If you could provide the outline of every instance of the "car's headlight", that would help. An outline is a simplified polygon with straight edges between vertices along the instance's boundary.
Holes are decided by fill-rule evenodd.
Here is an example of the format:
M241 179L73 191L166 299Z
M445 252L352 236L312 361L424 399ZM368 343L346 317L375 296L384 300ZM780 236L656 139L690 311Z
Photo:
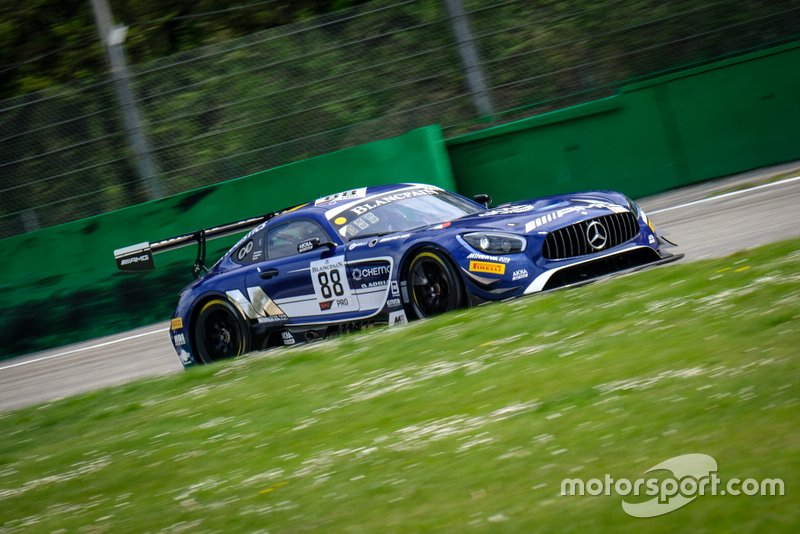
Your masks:
M645 224L647 224L654 233L656 232L653 222L649 219L644 210L639 207L635 202L626 196L627 201L629 210L636 215L637 219L641 219Z
M636 214L637 219L639 218L641 214L641 210L639 206L633 200L626 196L624 198L626 199L628 208L635 216Z
M462 238L472 247L482 252L489 254L503 254L516 253L524 251L526 246L526 240L519 236L510 234L491 232L475 232L462 235Z

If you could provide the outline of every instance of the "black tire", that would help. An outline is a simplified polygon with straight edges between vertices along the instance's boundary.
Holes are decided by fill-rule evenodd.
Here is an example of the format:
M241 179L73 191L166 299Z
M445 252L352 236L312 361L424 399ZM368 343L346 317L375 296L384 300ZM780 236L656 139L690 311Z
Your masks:
M249 334L247 326L241 316L229 302L221 299L213 299L203 304L198 313L194 326L194 346L200 363L208 363L238 356L249 351Z
M462 307L464 303L464 291L461 278L448 259L441 253L433 249L424 249L415 253L408 265L406 276L412 311L417 318L427 318Z

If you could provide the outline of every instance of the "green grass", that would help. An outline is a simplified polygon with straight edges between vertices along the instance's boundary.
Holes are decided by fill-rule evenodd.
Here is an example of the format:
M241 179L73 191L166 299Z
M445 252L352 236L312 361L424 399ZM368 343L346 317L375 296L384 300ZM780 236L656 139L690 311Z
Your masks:
M710 261L672 265L575 289L464 311L395 329L378 329L308 346L254 355L160 379L139 382L0 416L0 532L33 532L272 531L586 531L612 528L619 531L794 531L800 522L797 487L800 470L800 348L800 239ZM717 459L721 479L783 477L788 491L784 497L702 497L669 515L638 520L623 514L620 497L560 497L562 478L641 477L648 468L676 454L707 453Z

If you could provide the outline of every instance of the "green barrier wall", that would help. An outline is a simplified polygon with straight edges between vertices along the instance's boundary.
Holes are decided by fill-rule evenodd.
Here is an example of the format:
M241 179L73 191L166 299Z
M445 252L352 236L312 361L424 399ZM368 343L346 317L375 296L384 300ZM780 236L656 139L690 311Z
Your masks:
M461 194L491 193L496 203L550 194L591 189L616 189L636 198L695 182L800 158L800 46L799 42L624 87L617 95L448 140L448 150L457 186Z
M0 254L3 260L0 294L3 304L0 320L0 358L129 329L168 318L176 302L179 290L191 280L190 268L197 250L191 247L156 256L157 271L151 273L133 274L116 272L113 249L145 241L151 241L238 219L257 215L351 188L398 182L423 182L454 189L441 132L438 126L429 126L398 137L340 151L153 202L11 238L0 240ZM209 242L208 258L211 265L238 237L232 237Z

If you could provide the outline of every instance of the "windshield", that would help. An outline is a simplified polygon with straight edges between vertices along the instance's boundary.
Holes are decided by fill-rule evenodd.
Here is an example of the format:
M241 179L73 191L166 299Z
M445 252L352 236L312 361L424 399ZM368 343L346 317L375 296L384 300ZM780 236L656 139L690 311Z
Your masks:
M331 224L342 237L348 240L409 230L445 222L482 211L482 207L459 196L434 187L415 187L386 194L368 197L361 201L349 205L343 210L333 210L327 214Z

